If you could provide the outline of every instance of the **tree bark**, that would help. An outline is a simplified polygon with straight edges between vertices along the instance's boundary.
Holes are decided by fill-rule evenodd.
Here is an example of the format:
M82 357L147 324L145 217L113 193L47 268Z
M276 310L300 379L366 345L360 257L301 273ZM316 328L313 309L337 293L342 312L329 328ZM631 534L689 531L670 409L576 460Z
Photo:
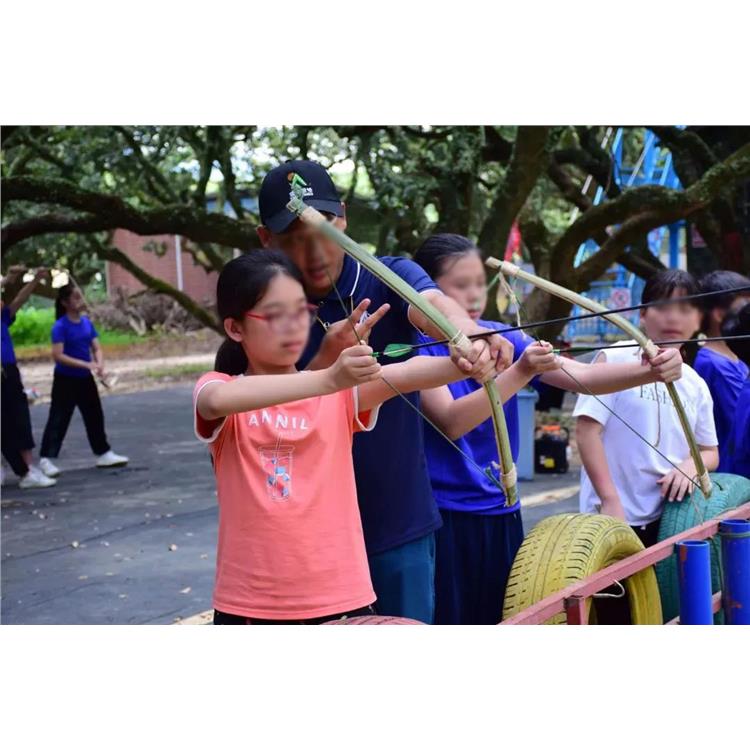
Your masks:
M488 215L479 234L478 246L494 254L503 254L512 224L535 185L542 171L547 168L549 160L548 143L549 127L519 126L517 135L507 173L497 193Z
M86 190L65 180L50 178L20 177L10 177L3 181L2 205L15 201L26 201L57 204L75 210L83 211L99 219L97 226L101 229L123 228L140 235L177 234L199 243L208 242L246 251L261 246L254 225L248 222L242 222L220 213L209 213L204 210L183 205L172 205L156 208L138 210L117 196ZM8 228L11 237L18 232L11 224ZM33 236L26 226L25 237ZM3 243L3 252L9 248ZM35 234L45 234L45 230Z

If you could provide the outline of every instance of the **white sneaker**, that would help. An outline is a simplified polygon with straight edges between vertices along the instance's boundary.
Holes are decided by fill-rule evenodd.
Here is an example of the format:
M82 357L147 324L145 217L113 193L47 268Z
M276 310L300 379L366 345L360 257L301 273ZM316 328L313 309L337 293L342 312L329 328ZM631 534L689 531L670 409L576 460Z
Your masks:
M19 480L19 488L24 489L44 488L51 487L57 484L57 480L44 475L42 472L34 467L30 467L28 473Z
M98 457L96 464L96 468L106 468L110 467L123 466L127 464L129 460L128 457L117 454L111 450L110 450Z
M53 478L59 476L60 472L59 468L50 461L52 460L42 457L39 462L39 468L43 474L49 477Z

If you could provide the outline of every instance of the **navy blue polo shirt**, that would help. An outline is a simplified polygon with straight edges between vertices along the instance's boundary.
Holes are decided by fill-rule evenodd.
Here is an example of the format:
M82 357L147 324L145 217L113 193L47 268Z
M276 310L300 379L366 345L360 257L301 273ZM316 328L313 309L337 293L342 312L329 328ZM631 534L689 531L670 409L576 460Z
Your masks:
M372 431L354 434L353 455L359 505L368 554L375 555L422 537L439 528L442 522L431 489L424 449L423 418L400 397L395 396L381 406L376 426ZM372 330L368 343L376 351L381 351L390 343L414 343L419 333L408 320L408 303L349 256L345 256L343 267L336 286L349 312L367 297L371 300L370 311L377 310L382 304L390 303L390 310ZM323 324L330 324L343 319L345 315L335 289L324 300L312 300L319 304L319 319L323 322L312 327L309 344L297 366L303 369L318 350L325 331ZM400 257L381 257L381 261L419 292L438 288L420 266L408 259ZM404 396L419 409L420 400L418 392ZM409 358L383 360L385 364Z
M520 507L520 500L512 506L507 506L504 492L486 476L482 474L428 424L425 428L425 447L434 495L439 508L451 511L460 511L476 513L482 515L500 515L517 511ZM488 419L454 442L482 468L492 466L492 462L499 463L498 452L492 419ZM504 403L504 409L513 461L517 462L519 446L518 398L514 395ZM517 361L534 339L520 331L505 332L508 326L493 321L477 320L478 325L497 330L514 345L513 362ZM483 387L471 378L447 384L455 401ZM420 350L420 355L447 356L449 352L447 345L436 344ZM529 384L538 389L541 383L537 375ZM427 336L424 341L432 341Z

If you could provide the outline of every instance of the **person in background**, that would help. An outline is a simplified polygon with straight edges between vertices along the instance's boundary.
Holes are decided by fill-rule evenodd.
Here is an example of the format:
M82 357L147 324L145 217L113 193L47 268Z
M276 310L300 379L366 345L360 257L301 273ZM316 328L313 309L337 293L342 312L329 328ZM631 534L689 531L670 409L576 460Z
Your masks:
M40 267L35 273L34 278L20 289L12 301L7 304L2 303L1 317L2 321L2 389L0 407L2 454L15 474L19 477L19 488L24 489L42 488L54 486L56 481L44 475L42 471L33 464L32 452L34 445L28 401L22 382L9 329L13 324L16 314L43 281L50 279L49 270ZM26 272L25 268L16 266L10 268L7 276L3 278L3 284L13 284Z
M55 367L50 409L42 440L40 467L47 476L58 476L61 470L51 461L58 456L75 408L80 409L90 446L97 457L96 468L104 468L122 466L128 463L128 457L112 452L105 433L103 411L93 373L97 374L100 378L105 376L103 354L94 325L83 312L85 304L81 290L70 282L59 289L55 306L57 319L51 331L53 357L56 363Z
M727 471L750 478L750 373L742 385L737 398L733 415L732 426L728 443L728 450L731 460L727 467ZM741 309L726 316L722 325L721 334L725 336L745 335L749 339L727 341L732 351L750 370L750 302L747 302Z
M709 341L700 348L692 367L706 382L713 398L714 416L719 444L720 461L717 471L728 471L732 460L730 445L730 437L733 431L737 398L748 376L748 365L739 358L725 341ZM737 287L750 287L750 279L736 272L719 270L708 274L700 282L700 292L717 292L711 296L704 298L701 331L709 338L721 336L721 328L725 317L743 307L750 299L750 290L735 292Z
M587 395L580 395L572 416L577 417L577 441L583 465L581 472L580 508L582 513L599 512L625 520L647 547L657 541L659 524L665 502L680 502L692 488L697 472L676 410L664 386L658 383L629 389L597 399ZM698 286L692 274L679 270L668 270L655 274L646 282L642 297L643 303L660 302L641 311L641 327L652 341L682 340L690 338L698 328L700 311L695 302L669 302L670 298L698 294ZM719 456L711 395L705 382L689 365L683 364L681 378L674 384L696 438L707 470L715 470L719 462ZM638 347L600 351L597 361L625 362L641 359L642 353ZM612 412L621 415L629 426L612 416ZM638 436L656 446L665 458Z

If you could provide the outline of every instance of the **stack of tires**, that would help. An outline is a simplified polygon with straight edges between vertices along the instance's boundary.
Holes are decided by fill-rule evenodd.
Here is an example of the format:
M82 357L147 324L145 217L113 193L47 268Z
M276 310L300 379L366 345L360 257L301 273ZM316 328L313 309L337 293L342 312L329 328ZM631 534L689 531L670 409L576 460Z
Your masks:
M525 539L514 561L506 588L503 617L507 619L546 597L611 565L644 549L642 543L627 524L610 516L585 514L562 514L549 517L539 523ZM661 624L679 615L679 594L676 557L674 553L670 558L631 576L623 582L629 606L631 624ZM717 473L711 475L715 489L708 500L697 490L682 503L667 503L660 525L659 541L686 531L744 503L750 502L750 480L736 475ZM711 548L712 582L714 592L721 590L720 572L721 568L719 540L714 538ZM595 606L590 598L586 604L589 623L596 622ZM560 614L548 620L547 624L565 623L565 614ZM718 623L724 622L721 611L714 620Z

